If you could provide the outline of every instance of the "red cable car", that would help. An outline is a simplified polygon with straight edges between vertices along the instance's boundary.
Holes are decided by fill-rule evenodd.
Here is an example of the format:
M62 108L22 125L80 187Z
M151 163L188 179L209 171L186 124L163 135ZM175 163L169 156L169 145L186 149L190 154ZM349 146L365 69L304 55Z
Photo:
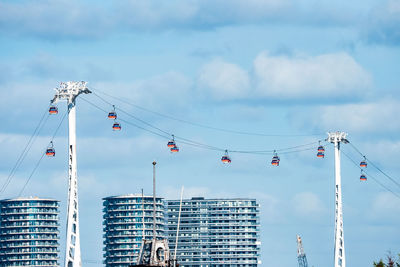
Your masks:
M53 147L53 142L50 142L50 144L48 148L46 150L45 154L50 157L54 157L55 155L55 149Z
M179 149L176 145L169 150L174 153L176 152L179 152Z
M108 114L108 118L111 119L116 119L117 118L117 114L115 110L115 106L113 104L113 111L110 111Z
M324 158L324 152L320 152L320 150L317 154L317 157L320 158Z
M225 150L225 155L222 156L221 160L224 164L231 163L231 160L229 156L228 155L228 150Z
M49 109L49 114L58 114L58 108L55 106L50 106Z
M360 179L360 181L367 181L367 177L363 174L361 174Z
M367 167L366 157L364 155L364 161L363 159L360 163L360 167L364 167L363 168Z
M274 155L272 159L271 164L274 166L279 166L280 160L280 159L275 151L274 150Z
M115 111L112 111L108 113L108 118L111 119L116 119L117 117L117 115Z
M118 122L114 122L113 126L112 127L114 131L120 131L121 130L121 126Z
M325 152L325 150L323 146L321 145L319 145L317 151L320 152Z
M172 135L172 139L167 143L167 147L170 148L172 148L176 146L176 144L174 140L174 135Z

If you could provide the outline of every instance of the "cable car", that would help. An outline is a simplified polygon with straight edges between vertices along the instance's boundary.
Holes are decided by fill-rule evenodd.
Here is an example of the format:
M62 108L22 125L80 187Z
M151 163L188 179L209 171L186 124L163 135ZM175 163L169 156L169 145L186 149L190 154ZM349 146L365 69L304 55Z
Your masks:
M110 111L108 114L108 118L112 119L116 119L117 118L117 114L115 110L115 106L113 104L113 111Z
M117 113L114 111L112 111L108 113L108 118L111 119L116 119L117 117Z
M320 150L317 154L317 157L320 158L324 158L324 152L320 152Z
M366 157L364 155L364 161L363 159L360 163L360 167L364 167L363 168L367 167Z
M172 139L167 143L167 147L170 148L172 148L176 146L176 144L174 140L174 135L172 135Z
M366 175L362 174L361 173L360 180L361 181L367 181L367 179Z
M53 147L53 142L50 142L50 144L48 148L46 150L45 154L50 157L54 157L55 155L55 149Z
M169 150L174 153L176 152L179 152L179 149L176 145Z
M278 153L274 152L274 155L272 159L271 164L274 166L279 166L280 160L280 159L277 154Z
M224 164L231 163L231 160L229 156L228 155L228 150L225 150L225 155L222 156L221 160Z
M121 130L121 126L118 122L114 122L113 126L112 127L114 131L120 131Z
M323 146L321 145L319 145L317 151L320 152L325 152L325 150Z
M58 114L58 108L55 106L50 106L49 109L49 114Z

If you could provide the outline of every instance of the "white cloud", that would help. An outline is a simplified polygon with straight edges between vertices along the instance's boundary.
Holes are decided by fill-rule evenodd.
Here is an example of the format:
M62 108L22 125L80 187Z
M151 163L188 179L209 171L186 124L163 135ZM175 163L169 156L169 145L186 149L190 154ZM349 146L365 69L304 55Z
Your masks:
M315 194L311 192L303 192L296 194L293 198L292 202L293 204L293 208L296 214L302 217L310 217L315 218L320 216L325 210L325 208L319 197Z
M257 56L254 62L254 72L257 85L256 90L257 94L263 97L269 97L281 99L317 99L321 98L326 99L344 97L358 97L364 94L366 89L371 86L371 80L370 76L352 57L345 53L324 54L312 57L312 56L303 57L299 56L290 57L286 56L272 56L265 52Z
M208 88L212 96L217 99L257 99L308 100L312 99L335 100L345 98L350 99L363 97L368 94L372 83L370 75L349 55L345 53L324 54L316 56L287 56L283 55L275 56L270 55L266 52L262 52L255 58L253 70L250 74L237 65L219 60L215 60L203 66L198 79L201 87Z
M250 82L249 77L247 72L238 66L234 64L225 62L221 60L215 60L203 66L200 72L199 77L199 83L201 87L204 87L210 90L212 96L217 99L247 98L249 93L250 86Z
M389 0L387 1L379 1L379 5L372 9L371 13L368 19L367 27L363 33L364 37L368 42L375 43L393 45L400 45L400 0Z
M379 221L387 223L391 221L400 221L400 199L395 196L389 192L382 192L377 195L373 200L370 212L370 217Z
M365 135L369 133L384 133L397 132L400 128L400 122L397 118L397 116L400 112L400 105L399 101L392 99L383 99L375 102L337 105L321 106L310 110L309 112L300 114L296 112L297 113L292 114L292 120L298 124L303 124L303 127L309 128L310 126L319 130L333 130L340 129L352 133L362 133Z

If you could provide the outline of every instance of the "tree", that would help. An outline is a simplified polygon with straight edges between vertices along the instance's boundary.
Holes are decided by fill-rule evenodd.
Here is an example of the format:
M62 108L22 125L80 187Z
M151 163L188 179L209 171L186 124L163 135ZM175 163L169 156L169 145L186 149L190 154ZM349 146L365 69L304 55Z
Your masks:
M373 265L375 267L400 267L400 254L398 254L398 259L396 260L392 255L390 250L386 256L387 260L387 264L386 262L385 264L381 258L379 262L374 262Z

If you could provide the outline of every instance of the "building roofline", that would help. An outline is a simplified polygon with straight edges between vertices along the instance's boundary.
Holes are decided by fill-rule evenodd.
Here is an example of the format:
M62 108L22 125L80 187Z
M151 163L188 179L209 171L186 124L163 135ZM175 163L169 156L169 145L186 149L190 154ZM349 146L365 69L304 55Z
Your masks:
M102 198L102 200L117 199L135 198L141 198L142 196L142 194L124 194L126 195L122 195L110 196ZM143 195L144 198L153 198L153 196L151 195ZM156 199L161 200L159 199L163 200L165 198L159 197L157 195Z
M40 198L35 196L31 196L29 197L25 197L9 198L0 200L0 202L4 202L21 201L45 201L60 202L60 201L55 199L49 198Z

